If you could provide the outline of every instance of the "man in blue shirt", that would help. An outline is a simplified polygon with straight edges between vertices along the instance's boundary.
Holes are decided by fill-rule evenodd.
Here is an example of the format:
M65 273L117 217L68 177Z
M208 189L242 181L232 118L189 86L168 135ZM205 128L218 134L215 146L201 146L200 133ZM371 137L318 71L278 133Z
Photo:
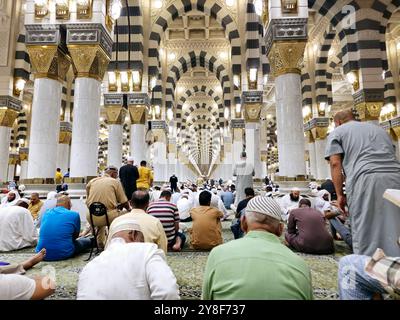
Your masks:
M69 196L62 196L57 199L57 203L56 207L45 212L42 218L38 244L36 248L36 252L39 252L42 248L46 248L46 255L44 260L49 261L54 261L67 259L75 255L83 252L90 248L92 244L92 240L89 238L78 238L80 231L80 217L78 213L70 210L72 205Z
M223 201L225 208L229 210L234 201L234 197L233 193L230 190L229 191L227 186L223 186L223 191L220 196L222 201Z

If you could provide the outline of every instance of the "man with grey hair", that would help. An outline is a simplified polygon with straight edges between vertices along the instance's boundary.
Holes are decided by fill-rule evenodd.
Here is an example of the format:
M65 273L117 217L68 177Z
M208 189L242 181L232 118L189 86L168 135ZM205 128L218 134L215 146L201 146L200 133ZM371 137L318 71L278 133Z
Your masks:
M305 261L282 244L279 238L284 230L281 218L281 210L277 202L272 198L257 196L250 200L246 208L245 214L241 219L242 230L247 234L242 238L219 246L213 249L208 258L203 279L202 298L209 300L274 299L272 300L288 299L309 300L313 298L312 291L310 270ZM236 270L239 265L241 270Z
M253 188L253 177L255 173L253 164L252 164L247 161L247 157L246 152L243 151L241 154L241 160L236 164L234 168L233 175L237 177L236 182L236 190L235 207L237 207L238 203L246 198L245 191L246 188Z
M105 250L97 257L87 264L80 274L79 278L77 296L77 300L164 300L179 299L179 292L177 282L175 277L167 263L164 252L153 243L144 243L144 236L138 221L131 217L124 219L117 219L111 224L110 231Z
M110 223L117 217L123 214L122 210L125 209L130 212L130 206L126 195L122 185L118 179L118 169L114 166L110 166L105 169L104 175L93 179L87 184L86 188L87 198L86 203L89 208L92 203L99 202L104 204L107 209L107 213L109 222ZM93 220L94 226L100 228L99 235L97 240L100 247L104 246L106 240L105 235L106 220L105 216L98 217L94 215ZM87 221L90 221L90 215L88 211L87 216Z

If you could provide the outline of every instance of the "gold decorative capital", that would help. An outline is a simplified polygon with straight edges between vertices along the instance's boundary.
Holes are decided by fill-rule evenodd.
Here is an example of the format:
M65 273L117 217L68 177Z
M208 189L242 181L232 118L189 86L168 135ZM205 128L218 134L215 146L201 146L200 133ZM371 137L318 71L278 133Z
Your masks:
M379 120L381 112L381 110L383 106L383 102L361 102L354 107L357 112L359 117L361 121L364 121Z
M18 111L9 108L5 108L1 107L0 110L0 126L7 127L12 127L15 121L18 116Z
M244 105L245 113L245 121L248 122L259 122L260 118L261 109L262 105L258 103L254 104L246 104Z
M166 143L166 134L164 130L162 129L152 129L153 136L154 138L154 142L157 142Z
M309 130L305 132L308 143L314 143L315 141L313 134L311 130Z
M72 132L70 131L60 131L59 134L59 144L70 144L72 137Z
M19 159L19 154L11 154L10 153L9 158L8 164L11 165L16 165Z
M146 120L146 109L147 109L145 105L129 105L128 108L131 121L132 124L145 124Z
M241 128L236 128L232 129L233 131L233 140L236 141L242 141L243 135L243 129Z
M68 45L68 49L70 53L72 59L72 63L76 79L77 78L81 77L88 78L92 78L101 81L103 80L108 64L110 60L108 56L101 47L100 45L76 44Z
M301 65L303 61L304 54L306 43L304 40L300 40L296 41L292 40L293 41L274 41L268 56L274 76L277 77L284 74L291 73L301 74Z
M61 51L57 45L27 45L27 49L30 59L32 66L33 71L35 74L35 78L48 78L63 82L71 64L71 59L68 55Z
M19 155L19 159L22 163L22 161L28 161L28 157L29 157L28 151L21 151L21 149Z
M328 128L329 127L315 127L311 129L313 138L316 140L323 140L327 138Z
M110 105L105 107L106 114L107 124L111 125L113 124L122 125L125 119L126 113L126 109L125 109L121 106L114 105Z

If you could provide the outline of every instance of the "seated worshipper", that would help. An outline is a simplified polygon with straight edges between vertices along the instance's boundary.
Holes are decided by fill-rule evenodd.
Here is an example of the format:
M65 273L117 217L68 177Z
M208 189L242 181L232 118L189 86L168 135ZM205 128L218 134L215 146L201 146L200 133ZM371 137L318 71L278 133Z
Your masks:
M180 188L179 190L178 186L172 194L171 198L171 202L176 205L177 205L178 200L180 199L181 195ZM168 190L172 192L172 189L170 189Z
M57 199L57 197L59 197L63 195L65 193L58 193L54 191L50 191L47 195L46 199L43 204L39 212L36 227L40 227L41 220L43 216L44 213L48 210L56 207Z
M159 186L154 186L153 190L151 192L150 202L158 201L160 197L161 193L161 187Z
M253 188L246 188L245 191L246 198L240 202L239 202L238 206L236 210L235 221L234 219L231 226L231 230L234 236L234 239L237 239L243 237L243 231L241 227L241 216L243 216L248 203L251 199L255 197L255 193Z
M180 222L188 222L192 221L192 219L190 215L190 211L193 207L193 203L191 199L189 199L189 194L186 192L184 192L181 197L178 201L177 203L178 213L179 211Z
M177 206L170 202L171 196L171 191L164 190L161 194L159 200L154 202L150 204L147 210L147 213L159 219L163 226L168 242L168 249L172 249L174 251L181 251L185 243L186 238L184 234L179 231L179 224L180 220L178 211Z
M268 197L273 197L273 188L271 186L267 186L266 188L266 192L265 196Z
M291 247L300 252L312 254L330 254L334 252L334 246L333 239L326 228L325 224L325 220L318 210L311 208L311 202L307 199L301 199L299 203L299 209L293 209L290 214L287 227L287 231L285 235L285 238L289 245Z
M264 300L268 299L277 300L303 300L312 299L311 271L304 260L281 243L280 239L283 229L280 206L275 200L267 197L257 196L250 200L241 221L242 227L246 234L243 238L220 245L213 249L209 254L203 278L202 299L209 300L232 300L251 299Z
M222 200L225 207L225 208L229 210L234 202L234 196L232 192L231 192L227 186L223 186L223 191L220 195L221 200Z
M110 225L114 219L122 214L123 214L122 209L130 210L128 199L125 194L122 184L118 179L118 170L115 166L110 166L105 169L103 176L92 179L86 186L86 191L87 197L86 204L88 209L92 203L99 202L105 205L107 209L107 214ZM105 216L92 216L94 226L100 228L97 240L99 247L104 247L105 241L106 243L105 234L107 221ZM89 223L91 220L89 211L88 210L86 218Z
M84 252L91 248L92 244L92 238L78 238L80 231L81 223L79 213L70 210L72 205L69 196L62 196L57 199L57 204L55 208L49 210L43 215L41 225L38 244L36 248L36 252L39 252L41 249L46 248L46 255L44 259L46 261L53 261L64 260L76 255Z
M333 181L329 178L327 178L321 185L321 189L324 190L328 191L330 194L332 202L333 201L337 200L337 196L335 188Z
M321 211L319 212L323 215L325 215L325 212L330 211L331 207L330 200L330 195L328 191L326 190L319 190L316 196L317 196L314 200L314 206L316 210Z
M143 243L144 237L139 224L134 218L130 218L116 220L111 224L110 231L105 250L85 266L80 274L78 283L77 296L77 300L166 300L179 299L179 292L176 278L167 263L164 252L152 243Z
M150 197L148 192L144 190L138 190L133 193L131 197L131 205L133 209L128 213L116 218L115 221L119 221L129 219L135 219L140 224L144 237L144 242L154 243L155 244L166 253L167 251L167 239L164 230L163 226L160 221L160 220L146 213L149 203Z
M342 300L381 300L383 295L389 294L393 299L400 299L400 257L386 257L382 249L377 249L372 257L354 254L342 257L339 262L338 278L339 292L339 298Z
M37 242L37 235L32 216L28 209L29 204L29 200L25 198L21 198L15 206L2 208L0 210L0 251L11 251L34 246Z
M223 213L217 209L210 206L212 196L207 190L200 193L199 201L201 206L193 208L190 212L193 222L192 228L190 230L191 248L198 249L208 250L223 243L221 220L223 217Z
M153 183L153 179L154 179L152 170L151 169L147 167L147 163L146 161L142 161L140 162L140 166L138 169L139 177L136 182L137 186L137 189L140 189L149 190Z
M8 193L2 200L0 205L0 209L3 208L10 207L16 205L17 203L20 199L21 198L20 195L17 190L12 190L8 192Z
M38 219L40 210L43 205L43 203L39 198L39 194L37 193L32 193L31 196L30 203L28 209L31 213L34 220Z
M300 190L297 188L293 188L290 193L284 196L280 199L280 206L285 218L287 219L289 214L290 210L299 208L299 202L302 198L300 195Z

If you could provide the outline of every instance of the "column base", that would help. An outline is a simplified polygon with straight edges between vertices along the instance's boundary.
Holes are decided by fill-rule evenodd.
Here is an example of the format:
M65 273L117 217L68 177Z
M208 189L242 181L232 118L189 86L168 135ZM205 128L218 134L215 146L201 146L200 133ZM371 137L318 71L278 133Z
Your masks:
M311 180L311 177L309 176L302 175L298 175L295 177L277 176L275 176L275 180L276 182L281 181L301 181L299 182L307 181Z
M85 183L87 184L88 183L93 179L97 177L98 176L86 176L84 177L74 177L64 178L65 183L69 184L70 183L78 184Z
M27 179L22 179L20 180L22 184L26 185L30 184L31 185L36 185L51 184L55 184L54 178L29 178Z

